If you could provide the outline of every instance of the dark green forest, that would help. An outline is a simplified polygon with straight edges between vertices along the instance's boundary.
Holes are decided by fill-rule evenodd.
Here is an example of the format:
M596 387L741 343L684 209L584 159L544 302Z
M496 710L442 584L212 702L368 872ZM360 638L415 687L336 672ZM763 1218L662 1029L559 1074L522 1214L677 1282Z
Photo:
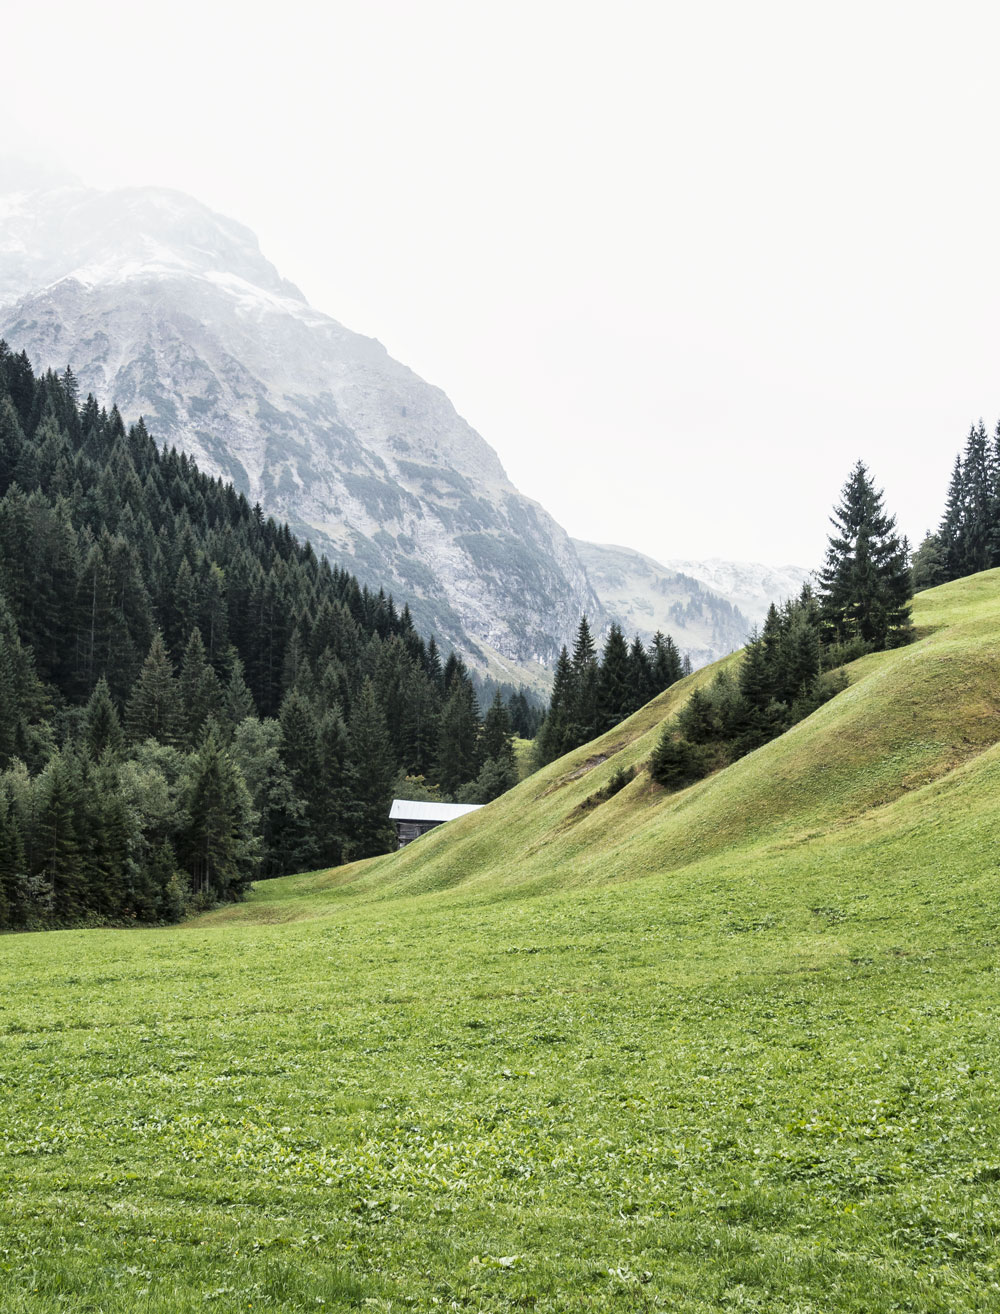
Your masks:
M564 645L556 666L552 696L535 741L534 758L536 768L584 744L621 722L692 669L688 657L682 658L672 638L658 632L648 649L637 635L629 645L619 625L612 623L599 657L587 617L581 617L572 655Z
M240 897L252 879L334 864L391 848L388 809L395 787L408 775L407 792L485 802L515 782L511 714L522 732L533 730L538 714L524 694L496 688L484 718L470 674L456 654L444 658L384 592L365 589L222 481L208 477L184 454L160 448L141 422L126 429L118 412L79 398L72 373L35 375L27 358L0 343L0 927L39 927L95 921L170 920L192 907Z

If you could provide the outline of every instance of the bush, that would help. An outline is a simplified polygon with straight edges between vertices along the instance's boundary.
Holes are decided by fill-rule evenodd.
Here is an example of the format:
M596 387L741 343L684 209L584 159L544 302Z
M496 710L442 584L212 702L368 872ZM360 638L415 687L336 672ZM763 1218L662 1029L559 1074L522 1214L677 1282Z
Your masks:
M668 789L679 789L701 778L706 772L706 755L687 739L674 733L671 727L665 727L651 760L650 772L653 779Z
M597 792L596 797L601 801L609 799L619 792L636 777L636 768L632 766L626 769L619 766L614 772L605 786Z

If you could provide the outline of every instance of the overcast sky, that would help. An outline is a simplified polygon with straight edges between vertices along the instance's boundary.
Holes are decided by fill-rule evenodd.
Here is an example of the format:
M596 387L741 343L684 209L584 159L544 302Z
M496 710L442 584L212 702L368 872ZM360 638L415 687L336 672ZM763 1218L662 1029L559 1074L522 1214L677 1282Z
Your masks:
M916 538L938 521L950 466L972 420L1000 418L1000 222L998 218L998 7L963 3L633 3L350 0L280 3L53 1L4 13L4 150L73 170L91 185L150 184L178 187L254 228L265 252L320 310L382 341L391 353L437 384L499 453L513 481L579 537L634 546L659 558L714 555L814 566L822 556L828 511L855 459L868 462L905 531Z

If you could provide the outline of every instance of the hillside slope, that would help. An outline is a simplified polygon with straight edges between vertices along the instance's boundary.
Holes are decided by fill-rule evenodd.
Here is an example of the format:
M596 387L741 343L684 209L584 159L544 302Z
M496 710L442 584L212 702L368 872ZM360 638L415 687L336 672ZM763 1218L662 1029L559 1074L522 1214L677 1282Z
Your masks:
M867 657L849 667L850 687L789 732L721 772L679 793L665 794L643 771L622 792L593 808L586 804L619 767L642 766L653 751L662 721L678 710L694 687L711 679L716 667L703 669L676 685L610 733L544 769L482 811L431 834L400 853L372 863L310 878L293 878L286 891L349 887L377 898L460 887L484 897L662 875L674 880L681 868L721 862L766 865L774 872L820 859L846 845L853 853L892 840L905 846L918 817L937 817L921 835L953 824L957 799L977 790L995 771L993 748L1000 738L1000 571L993 570L919 595L913 608L918 640L904 648ZM286 888L260 888L258 900L284 898ZM312 903L291 906L307 916Z

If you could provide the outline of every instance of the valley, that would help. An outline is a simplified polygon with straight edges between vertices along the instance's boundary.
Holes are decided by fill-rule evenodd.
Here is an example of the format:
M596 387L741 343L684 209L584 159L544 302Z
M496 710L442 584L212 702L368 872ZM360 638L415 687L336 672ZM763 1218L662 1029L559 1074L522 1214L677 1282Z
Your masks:
M1000 780L1000 571L990 571L917 595L915 643L852 663L849 688L778 739L689 789L666 795L642 772L662 723L712 671L695 672L606 736L544 769L481 811L429 834L401 853L345 868L258 883L248 900L167 930L57 932L4 938L0 967L3 1102L0 1305L18 1314L51 1309L65 1299L94 1310L531 1309L838 1311L980 1311L996 1307L1000 1182L995 991L995 801ZM619 764L640 766L636 780L595 808L581 807Z

